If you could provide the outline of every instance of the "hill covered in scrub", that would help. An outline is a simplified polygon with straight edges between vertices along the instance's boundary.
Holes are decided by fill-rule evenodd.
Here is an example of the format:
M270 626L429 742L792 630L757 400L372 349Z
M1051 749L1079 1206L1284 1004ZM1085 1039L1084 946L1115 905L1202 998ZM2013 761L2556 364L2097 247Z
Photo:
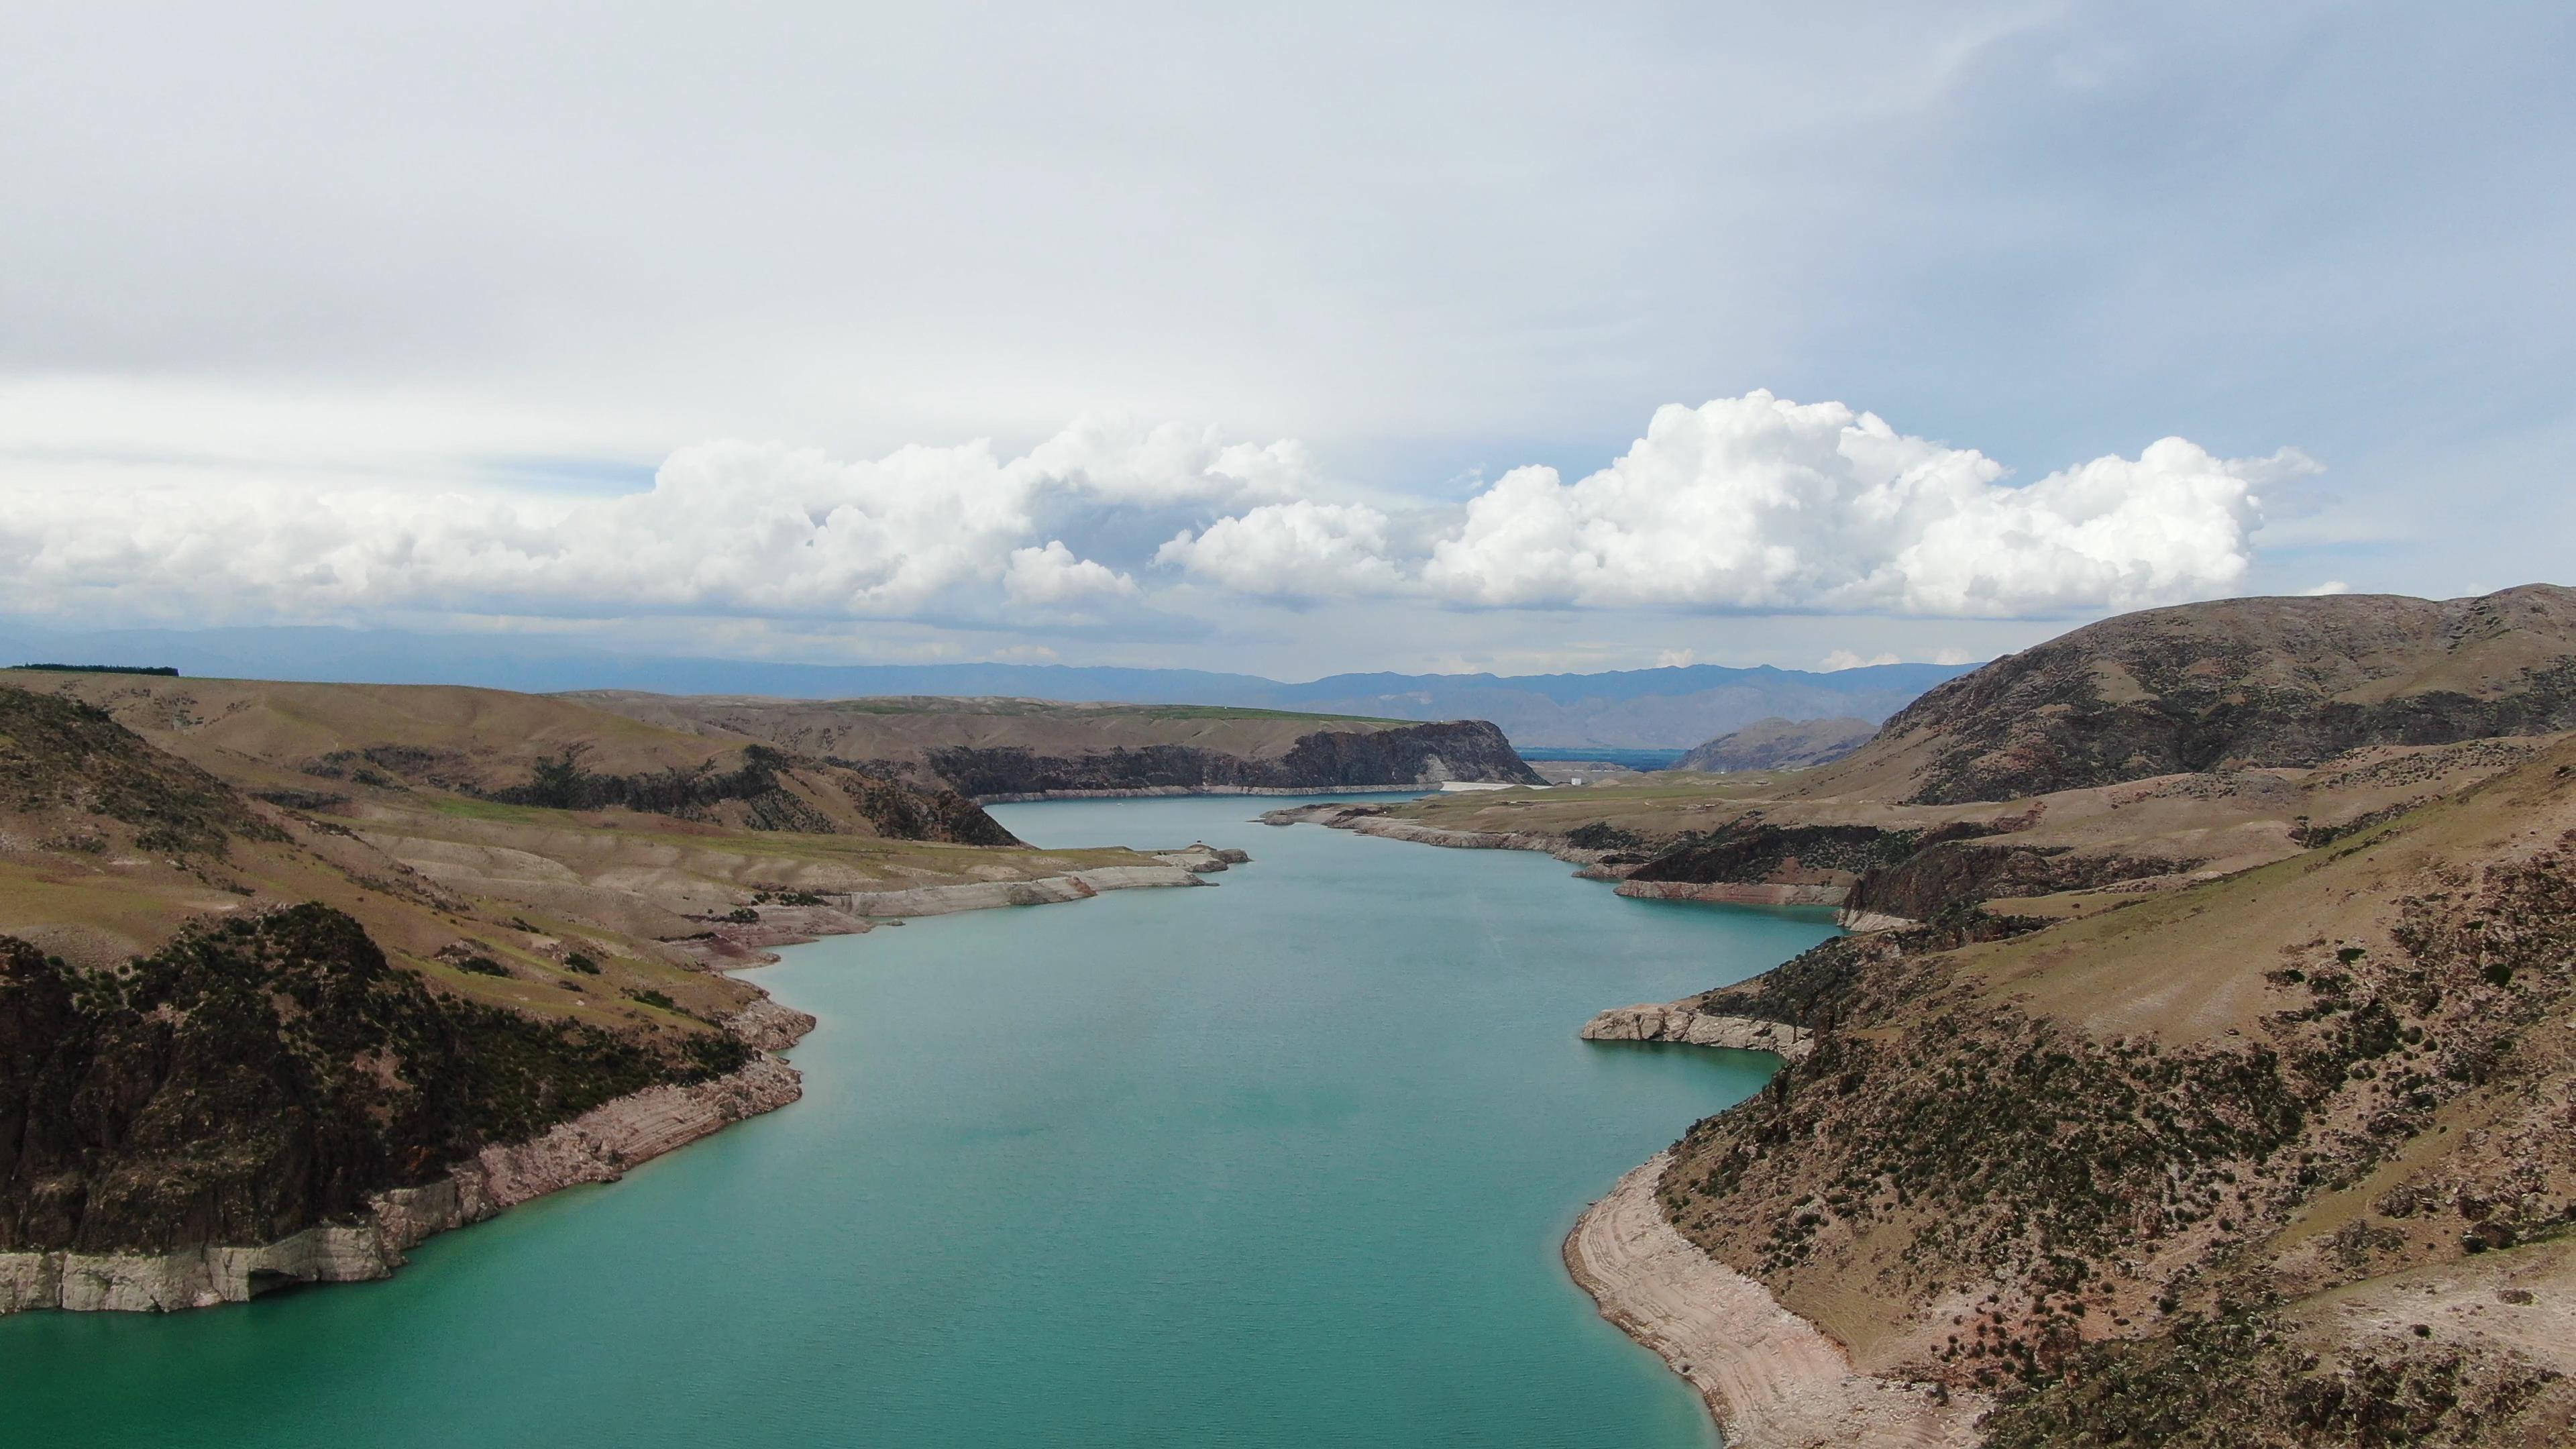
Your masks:
M1467 781L1541 783L1497 728L1480 720L1432 722L1194 705L1069 704L1025 699L891 698L817 702L735 697L684 697L602 692L568 697L656 726L762 740L776 747L943 785L977 799L1064 793L1230 789L1307 790Z
M1926 927L1839 939L1755 980L1692 1000L1691 1011L1798 1025L1814 1044L1760 1096L1687 1132L1659 1188L1666 1213L1687 1237L1835 1336L1866 1372L2000 1394L1987 1443L2517 1444L2560 1443L2576 1426L2576 1341L2563 1307L2576 1288L2576 1036L2576 744L2563 744L2452 798L2278 863L2059 924L1962 905Z
M1759 1096L1690 1128L1654 1183L1660 1214L1682 1237L1830 1336L1860 1376L1929 1405L1975 1402L1985 1444L2543 1445L2576 1438L2576 813L2576 720L2568 717L2576 593L2537 585L2475 600L2240 600L2107 620L1937 688L1851 759L1819 769L1415 802L1385 812L1411 826L1552 844L1625 892L1667 899L1838 899L1864 927L1757 977L1669 1005L1605 1012L1596 1034L1611 1039L1793 1042L1793 1059Z
M1867 793L1933 804L2004 800L2180 773L2315 765L2339 754L2374 745L2432 745L2576 729L2576 589L2530 584L2479 598L2436 601L2380 595L2238 599L2134 613L2082 628L1938 686L1890 718L1872 744L1806 787L1812 794Z
M640 1033L535 1016L437 991L422 976L394 968L355 918L309 903L191 927L160 951L113 966L80 968L0 936L0 1124L0 1252L165 1253L199 1244L260 1245L367 1212L374 1195L431 1181L488 1145L519 1142L611 1100L658 1084L702 1082L745 1066L751 1048L724 1032Z
M796 1097L795 1073L768 1055L812 1023L717 968L763 961L762 947L869 929L861 897L907 913L964 905L1069 899L1131 885L1195 884L1222 856L1024 848L956 791L792 754L759 741L661 729L577 704L464 690L352 689L25 671L0 684L0 1313L30 1307L177 1308L234 1300L286 1283L383 1276L420 1237L625 1165Z

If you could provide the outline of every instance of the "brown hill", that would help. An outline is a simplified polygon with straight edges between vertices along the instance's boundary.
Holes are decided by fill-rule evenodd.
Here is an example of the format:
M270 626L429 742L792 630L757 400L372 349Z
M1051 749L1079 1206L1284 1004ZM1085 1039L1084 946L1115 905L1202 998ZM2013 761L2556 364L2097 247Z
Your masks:
M1795 1024L1815 1042L1760 1098L1696 1126L1681 1142L1659 1192L1681 1231L1832 1334L1868 1372L2002 1394L1989 1443L2559 1444L2576 1424L2576 1340L2562 1307L2575 1285L2576 1158L2565 1137L2576 1077L2567 1007L2576 1001L2576 744L2563 743L2454 797L2273 864L2056 925L1966 910L1921 929L1839 939L1755 980L1688 1003L1708 1015Z
M1794 721L1777 717L1765 719L1697 746L1675 763L1674 769L1712 773L1809 768L1833 762L1858 750L1877 733L1878 725L1854 717Z
M715 729L669 728L565 698L466 687L294 683L11 670L10 681L91 703L157 744L258 795L314 806L357 798L392 800L411 792L445 793L506 804L585 810L619 808L742 829L1003 845L1012 838L978 807L933 781L925 784L781 749L761 738Z
M610 691L564 696L656 726L765 741L782 749L947 785L977 799L1063 793L1215 789L1290 790L1428 784L1451 780L1541 783L1496 727L1483 721L1419 722L1228 707L1065 703L1023 699L887 698L811 701L742 697L680 697Z
M2311 766L2361 746L2446 744L2487 737L2542 734L2576 727L2576 589L2532 584L2479 598L2435 601L2393 596L2239 599L2134 613L2085 627L1940 685L1890 719L1870 745L1801 786L1801 792L1945 804L2012 799L2166 775L2273 766Z

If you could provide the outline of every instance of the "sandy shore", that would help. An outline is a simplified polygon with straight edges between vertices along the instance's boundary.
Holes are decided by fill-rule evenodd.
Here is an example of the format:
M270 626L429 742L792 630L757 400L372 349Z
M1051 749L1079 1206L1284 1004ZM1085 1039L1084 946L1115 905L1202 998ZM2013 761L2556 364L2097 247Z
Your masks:
M1562 1247L1567 1269L1599 1306L1604 1317L1661 1357L1699 1391L1731 1449L1966 1449L1979 1441L1974 1425L1989 1405L1983 1398L1954 1394L1944 1403L1935 1392L1855 1372L1834 1340L1781 1306L1760 1283L1708 1257L1665 1221L1654 1192L1670 1154L1661 1154L1629 1173L1582 1217Z

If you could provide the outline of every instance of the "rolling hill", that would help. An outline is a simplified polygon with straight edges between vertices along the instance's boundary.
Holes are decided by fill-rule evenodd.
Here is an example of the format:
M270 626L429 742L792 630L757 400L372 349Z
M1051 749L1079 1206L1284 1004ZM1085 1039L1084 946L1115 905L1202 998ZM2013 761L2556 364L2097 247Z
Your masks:
M2133 613L2080 629L1937 686L1890 718L1872 743L1810 784L1816 792L1898 793L1928 803L2009 799L2181 772L2310 765L2363 746L2444 744L2484 737L2539 734L2576 727L2576 589L2533 584L2477 598L2442 601L2367 595L2229 600Z

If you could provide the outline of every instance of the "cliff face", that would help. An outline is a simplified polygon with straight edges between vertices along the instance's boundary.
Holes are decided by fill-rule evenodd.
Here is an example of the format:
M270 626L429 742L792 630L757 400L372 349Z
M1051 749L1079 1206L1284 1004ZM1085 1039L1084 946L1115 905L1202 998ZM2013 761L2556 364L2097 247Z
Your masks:
M429 1182L488 1145L533 1139L552 1125L656 1084L700 1082L743 1067L750 1052L732 1037L707 1032L666 1047L591 1027L536 1019L434 993L418 975L392 967L354 919L310 904L189 932L156 954L110 970L82 971L0 937L0 1250L164 1253L198 1245L261 1245L364 1212L376 1193Z
M2576 590L2536 584L2479 598L2440 602L2388 596L2232 600L2141 612L2088 626L1940 685L1890 719L1875 741L1835 772L1838 782L1865 778L1873 768L1904 767L1921 804L2000 800L2225 766L2306 766L2366 744L2424 745L2576 728Z
M1426 784L1457 780L1542 784L1495 726L1481 721L1459 721L1359 731L1317 730L1297 738L1282 755L1264 758L1187 745L1154 745L1057 755L1023 747L947 747L928 750L929 767L964 795L981 798L1068 792L1226 788L1327 790L1339 787Z

